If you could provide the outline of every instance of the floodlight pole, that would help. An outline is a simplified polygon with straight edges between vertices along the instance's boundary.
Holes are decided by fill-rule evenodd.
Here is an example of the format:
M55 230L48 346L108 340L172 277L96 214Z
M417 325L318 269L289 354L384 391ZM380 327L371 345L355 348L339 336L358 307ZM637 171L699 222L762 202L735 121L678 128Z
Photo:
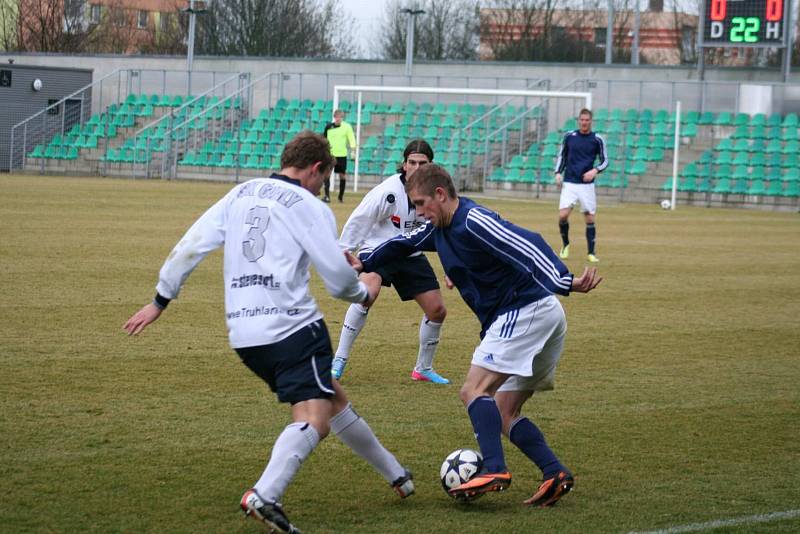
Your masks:
M635 7L634 20L634 24L631 60L631 65L639 65L640 55L640 28L641 24L640 17L640 11L639 0L634 0Z
M791 62L792 48L794 43L793 38L794 29L793 22L793 3L791 0L787 0L785 3L786 14L784 18L785 22L784 29L785 46L782 59L782 70L784 83L789 81L791 70Z
M609 65L612 64L613 33L614 29L613 23L614 17L614 11L613 0L608 0L607 15L608 15L607 22L606 48L605 53L605 64Z
M405 69L405 75L411 77L413 57L414 41L415 25L416 16L427 13L421 9L404 8L399 11L408 15L407 22L406 56Z
M187 46L187 95L191 95L192 91L192 78L193 62L195 37L196 19L196 15L205 13L207 9L201 8L195 9L195 0L189 0L189 7L181 10L182 11L189 14L188 41Z

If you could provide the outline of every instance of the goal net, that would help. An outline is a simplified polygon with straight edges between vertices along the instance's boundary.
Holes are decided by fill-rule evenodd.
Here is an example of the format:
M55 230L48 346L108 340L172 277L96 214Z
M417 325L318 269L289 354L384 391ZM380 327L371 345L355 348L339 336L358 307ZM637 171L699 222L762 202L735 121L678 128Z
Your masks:
M522 89L498 89L348 85L335 85L333 92L333 110L341 109L347 113L346 120L354 125L357 146L355 152L353 190L357 191L360 183L379 183L384 177L397 172L402 162L402 152L409 141L416 138L426 139L434 149L434 161L448 170L460 190L482 190L486 182L501 172L508 172L507 164L523 161L551 169L555 158L541 153L544 140L557 134L569 119L576 117L581 107L591 109L592 95L587 92L557 91L530 88ZM533 85L546 86L548 81L540 81Z

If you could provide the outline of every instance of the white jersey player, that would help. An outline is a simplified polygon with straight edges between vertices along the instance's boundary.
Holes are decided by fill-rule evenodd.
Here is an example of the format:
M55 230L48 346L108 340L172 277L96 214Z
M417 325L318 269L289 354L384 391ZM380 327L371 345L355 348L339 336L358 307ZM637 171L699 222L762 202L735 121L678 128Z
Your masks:
M257 179L238 185L209 209L192 226L169 255L160 272L155 300L133 315L123 327L131 335L136 335L158 318L171 299L176 298L186 278L210 251L224 246L225 308L230 342L246 366L266 382L282 402L291 403L292 421L276 440L267 466L259 480L242 496L241 507L246 514L283 533L299 532L289 521L278 502L301 465L330 430L376 469L402 498L414 492L412 476L380 443L368 425L352 408L343 390L331 376L332 348L327 328L309 290L309 267L313 264L329 292L337 298L369 305L376 297L357 276L337 244L335 219L331 210L315 197L334 164L327 139L311 132L303 132L286 145L281 157L282 170L268 178Z
M359 257L369 255L375 247L389 239L414 230L424 224L425 220L418 216L405 191L405 182L420 166L432 162L434 154L430 145L422 139L410 141L405 150L402 171L389 177L370 191L352 213L341 232L340 245L348 251L358 252ZM419 331L419 350L416 364L411 374L413 380L444 384L450 383L433 369L433 357L439 341L441 327L446 315L446 311L437 279L426 257L420 252L371 273L363 273L360 278L377 296L382 286L393 286L403 301L414 299L424 312ZM338 346L333 363L333 374L336 379L341 377L357 336L365 326L369 305L354 303L349 308L345 317Z

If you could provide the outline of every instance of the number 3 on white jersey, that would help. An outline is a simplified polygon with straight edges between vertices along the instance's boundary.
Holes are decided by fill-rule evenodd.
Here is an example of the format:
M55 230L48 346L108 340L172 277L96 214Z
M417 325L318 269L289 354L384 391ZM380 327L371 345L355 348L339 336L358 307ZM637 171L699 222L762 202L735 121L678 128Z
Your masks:
M252 226L248 229L247 240L243 241L243 254L250 262L254 262L260 259L264 255L266 242L264 234L266 231L269 223L270 213L268 207L264 206L256 206L249 211L246 218L245 223Z

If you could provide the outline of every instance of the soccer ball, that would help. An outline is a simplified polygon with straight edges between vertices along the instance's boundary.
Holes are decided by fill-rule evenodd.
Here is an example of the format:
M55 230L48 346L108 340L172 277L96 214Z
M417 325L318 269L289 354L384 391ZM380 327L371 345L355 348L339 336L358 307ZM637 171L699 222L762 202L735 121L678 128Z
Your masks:
M671 204L670 200L665 199L663 200L662 200L660 204L661 208L665 210L669 210L671 208Z
M449 454L445 459L440 470L440 476L443 489L450 495L449 490L455 488L468 481L479 472L483 464L483 459L480 453L474 450L468 449L457 449Z

